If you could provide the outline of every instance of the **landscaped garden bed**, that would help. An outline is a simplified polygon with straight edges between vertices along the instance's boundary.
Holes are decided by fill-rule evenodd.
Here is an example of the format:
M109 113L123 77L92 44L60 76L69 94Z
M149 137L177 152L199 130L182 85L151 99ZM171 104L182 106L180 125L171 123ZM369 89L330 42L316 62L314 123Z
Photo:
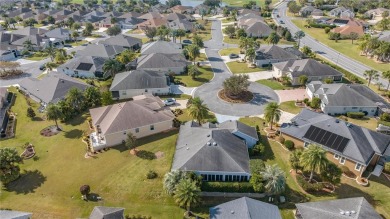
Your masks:
M254 96L253 95L250 91L244 91L238 95L233 97L234 96L227 95L227 94L224 89L223 89L218 92L219 99L220 98L225 101L231 103L244 103L248 102L252 100Z
M41 130L40 133L42 136L49 137L56 135L61 132L61 128L59 129L57 129L57 126L53 125L51 126L49 126Z
M24 159L29 159L35 156L35 152L34 147L31 143L26 143L25 145L25 149L21 155L20 156Z

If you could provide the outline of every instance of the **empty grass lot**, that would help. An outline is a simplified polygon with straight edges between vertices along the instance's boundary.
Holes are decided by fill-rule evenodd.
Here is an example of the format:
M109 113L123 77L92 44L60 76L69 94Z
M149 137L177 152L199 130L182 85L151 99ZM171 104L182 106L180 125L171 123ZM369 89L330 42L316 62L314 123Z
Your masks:
M306 193L300 188L294 179L290 174L291 167L289 163L289 156L292 152L284 150L278 143L271 141L263 140L265 147L265 152L260 158L265 161L266 164L276 164L284 170L286 174L287 187L285 192L287 203L278 206L281 212L283 218L294 219L293 212L295 208L295 203L301 202L348 198L353 197L365 197L384 218L390 218L390 213L388 209L390 209L390 191L389 193L390 182L384 176L378 177L371 176L369 180L370 183L368 187L364 187L357 184L354 180L350 180L342 176L341 184L336 189L334 193L326 195L314 195ZM263 120L256 117L252 117L250 118L243 118L239 120L251 126L259 125L260 129L263 129ZM264 131L261 131L261 139L266 139Z
M255 81L258 83L269 87L274 90L284 90L289 88L285 86L278 82L279 81L271 80L264 79L262 80Z
M27 171L22 177L10 184L7 188L3 188L0 197L1 207L33 213L34 218L87 218L94 206L98 205L124 207L126 214L138 214L152 216L152 218L181 218L184 211L175 205L172 198L167 196L162 188L162 177L170 169L175 147L175 143L177 136L177 130L152 136L139 140L139 150L145 150L154 153L158 151L164 152L164 158L152 160L146 160L130 155L128 150L123 147L116 147L106 152L98 154L96 158L85 159L86 146L80 139L89 129L85 119L87 115L80 116L66 124L60 123L64 131L53 137L44 137L39 134L39 131L55 122L42 120L42 114L37 113L37 117L32 121L26 116L27 102L21 94L17 93L16 101L11 111L17 113L16 138L0 141L0 147L13 147L22 152L21 146L30 141L35 146L37 161L31 159L25 160L21 167L21 171ZM91 186L91 192L97 194L103 198L104 202L82 201L79 189L82 184L87 184ZM147 180L145 175L151 169L158 173L158 178L151 180ZM38 103L32 106L37 109Z
M303 108L298 107L295 105L295 101L286 101L288 102L284 102L280 104L280 109L287 112L294 114L298 114L302 109Z
M369 59L364 56L360 56L360 51L358 48L358 41L354 41L354 44L352 44L351 40L339 40L337 43L333 40L329 40L323 29L315 28L305 28L304 25L306 25L306 21L301 19L293 19L292 22L306 33L322 43L341 53L362 63L374 69L381 71L385 71L390 69L390 63L383 64L375 62L374 59ZM311 48L314 49L316 48ZM336 60L331 60L334 61Z
M210 66L202 66L198 67L198 69L200 71L200 75L199 75L194 79L193 79L187 74L179 75L175 75L175 79L177 79L184 83L187 87L197 87L203 84L208 82L213 78L213 74L212 70Z
M236 54L240 54L240 48L228 48L224 49L221 49L219 52L220 55L223 56L227 56L233 53Z
M252 68L248 67L248 63L240 63L236 61L232 61L225 64L229 67L230 70L233 74L248 73L263 71L264 71L268 70L264 68L257 68L259 67Z

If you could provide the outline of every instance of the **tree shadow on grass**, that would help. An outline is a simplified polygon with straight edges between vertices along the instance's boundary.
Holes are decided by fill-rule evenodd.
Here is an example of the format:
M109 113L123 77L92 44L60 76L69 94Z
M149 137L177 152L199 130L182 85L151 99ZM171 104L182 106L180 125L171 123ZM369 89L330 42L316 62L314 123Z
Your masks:
M23 194L34 193L36 189L40 187L46 180L46 178L39 170L29 171L24 171L18 179L10 183L6 186L7 191L14 192L18 194Z
M42 117L34 116L36 117L32 118L32 121L44 121Z
M262 155L261 154L261 158L265 163L268 160L273 160L275 159L275 155L272 149L269 141L265 133L262 130L261 135L261 142L264 146L264 151ZM260 130L262 128L261 126Z
M335 192L337 199L351 198L356 197L364 197L368 202L374 206L377 204L377 200L373 200L375 199L369 194L359 189L358 188L345 183L343 183L337 188L336 188ZM351 181L352 183L356 183L355 181ZM357 184L356 184L356 186L361 186Z
M74 118L66 122L65 123L65 124L75 126L79 125L85 122L86 119L89 115L89 113L82 112L82 113L79 114L81 115L78 115Z
M101 200L102 199L98 199L99 196L100 198L99 194L93 193L89 193L87 196L87 200L85 201L97 202Z
M67 138L76 139L81 138L83 134L83 131L79 129L73 129L73 130L66 132L65 132L64 136Z

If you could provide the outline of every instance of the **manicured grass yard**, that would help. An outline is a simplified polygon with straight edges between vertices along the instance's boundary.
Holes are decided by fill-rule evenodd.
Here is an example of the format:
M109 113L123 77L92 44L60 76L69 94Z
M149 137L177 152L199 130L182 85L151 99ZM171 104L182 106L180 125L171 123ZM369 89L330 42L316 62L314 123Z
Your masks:
M68 43L74 47L79 46L81 46L83 44L85 44L89 42L85 40L80 40L82 41L75 41L70 43Z
M274 141L262 140L265 146L265 150L264 154L261 158L268 164L276 164L286 172L286 176L287 188L285 193L287 201L287 203L278 206L280 209L283 218L294 218L292 210L296 209L294 203L312 201L316 201L334 199L338 199L364 196L385 219L390 217L390 194L389 190L390 183L384 176L378 177L371 176L369 180L369 186L365 187L358 185L354 180L350 180L344 177L342 177L341 183L333 194L325 195L314 195L306 193L300 188L289 172L291 169L289 162L289 156L291 152L287 151ZM263 129L263 120L255 117L243 118L239 120L251 126L259 125L260 129ZM261 139L266 139L264 131L261 131Z
M295 101L286 101L288 102L284 102L280 104L281 111L282 110L290 113L297 114L303 109L299 107L298 108L295 104Z
M199 74L195 79L192 79L189 75L185 74L181 75L175 75L175 79L177 79L184 83L187 87L197 87L203 84L208 82L213 78L213 74L212 70L210 66L201 66L197 68L200 72L200 76Z
M232 53L236 54L240 54L240 48L227 48L225 49L221 49L219 52L220 55L223 56L227 56L231 54Z
M360 51L358 48L358 41L354 41L354 44L351 43L351 40L339 40L337 43L333 40L329 40L323 29L315 28L305 28L304 25L306 25L306 21L301 19L295 19L291 21L305 32L326 45L338 51L343 54L369 66L374 69L381 71L385 71L390 69L390 63L385 64L381 64L376 62L372 59L367 58L364 56L360 56ZM337 60L331 60L335 62ZM311 48L314 49L316 48Z
M248 67L248 63L240 63L236 61L232 61L225 64L229 67L230 70L233 74L246 73L256 72L261 71L265 71L269 69L263 68L254 67L256 68L250 68Z
M36 162L32 159L26 160L20 168L29 172L8 186L8 192L5 188L0 195L1 208L32 212L35 218L70 218L87 217L90 213L94 206L98 205L122 207L126 208L126 214L138 214L151 216L155 218L181 218L184 211L175 205L172 198L167 196L162 189L162 177L170 169L175 147L177 131L160 134L139 140L139 150L145 150L154 153L158 151L164 152L164 157L153 160L146 160L130 155L128 150L123 147L116 147L106 152L98 154L96 158L85 159L86 146L81 140L82 136L90 131L85 121L86 115L78 117L67 124L60 123L64 131L53 137L43 137L38 133L44 128L55 123L51 121L41 120L42 114L37 113L37 117L33 122L26 116L27 102L21 94L17 93L16 103L12 108L13 112L17 113L16 137L12 139L1 141L1 147L15 147L21 154L24 143L30 142L35 146L36 156L40 158ZM79 189L82 184L87 184L91 186L91 192L97 194L103 198L104 202L82 201ZM147 180L145 174L150 170L155 170L159 175L157 179ZM37 109L38 104L32 106Z
M196 59L197 63L199 61L207 61L208 59L205 53L200 53L200 56Z
M34 53L33 55L29 55L31 56L25 58L25 59L33 61L40 61L44 59L48 58L48 56L36 56Z
M355 119L344 116L340 119L342 119L346 118L348 121L350 123L367 128L373 130L375 130L377 127L378 122L377 119L370 117L366 117L359 119Z
M227 36L224 36L223 42L226 43L233 44L237 44L238 46L239 42L239 39L235 38L231 38Z
M187 109L183 109L183 114L180 115L176 118L179 120L183 122L185 122L193 120L192 117L189 116L188 111ZM207 121L215 119L215 114L211 112L210 113L209 111L208 116L206 119Z
M289 89L289 87L287 87L277 81L273 80L270 80L265 79L256 81L258 83L269 87L274 90L282 90Z

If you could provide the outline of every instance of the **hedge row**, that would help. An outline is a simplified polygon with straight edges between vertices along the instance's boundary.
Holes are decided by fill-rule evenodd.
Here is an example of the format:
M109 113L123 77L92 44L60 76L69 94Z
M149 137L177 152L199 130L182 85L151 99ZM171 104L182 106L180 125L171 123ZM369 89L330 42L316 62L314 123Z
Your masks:
M322 190L322 189L324 186L320 183L311 183L307 182L305 178L301 175L296 175L296 178L298 183L302 188L304 190L308 192L314 192Z
M203 182L201 188L202 191L211 192L227 192L246 193L252 193L254 192L253 187L249 182Z
M365 115L365 113L361 112L347 112L347 116L350 118L356 118L354 119L363 118Z

